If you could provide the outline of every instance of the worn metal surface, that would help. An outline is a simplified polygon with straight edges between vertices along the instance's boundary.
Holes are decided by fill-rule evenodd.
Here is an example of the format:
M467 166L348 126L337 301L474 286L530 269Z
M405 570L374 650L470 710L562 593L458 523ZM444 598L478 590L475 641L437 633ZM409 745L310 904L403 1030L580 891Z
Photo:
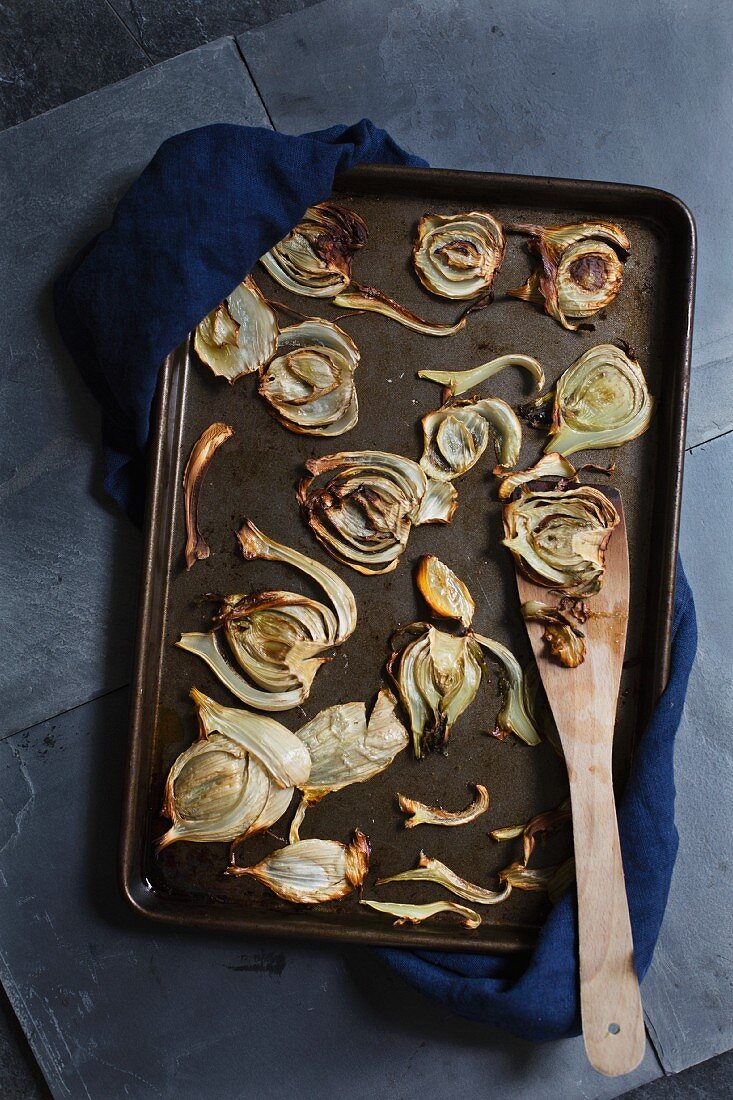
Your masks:
M654 393L665 395L650 432L617 452L595 452L596 461L618 461L614 480L624 498L633 570L630 625L615 750L616 785L623 784L635 735L663 684L666 668L679 506L694 259L694 231L684 206L667 196L630 188L420 170L372 168L355 171L340 181L338 196L367 220L371 240L355 263L355 278L382 287L421 314L443 321L456 315L455 304L438 300L418 286L409 259L416 222L424 212L489 207L503 222L570 221L590 216L620 217L633 245L620 297L595 323L595 332L567 333L540 310L506 298L503 291L524 281L532 265L521 237L512 235L496 288L497 300L450 339L424 337L376 315L343 316L339 323L354 337L363 357L357 373L361 415L356 428L335 442L290 434L271 419L250 378L231 386L212 377L194 354L173 357L163 383L158 451L151 495L145 595L138 658L130 788L123 854L123 881L133 903L154 917L258 931L440 948L514 950L531 943L548 910L543 893L515 892L505 904L484 910L482 927L473 932L445 922L395 930L382 916L360 909L357 894L326 906L296 908L278 900L253 880L226 877L227 845L176 844L154 858L150 841L167 827L158 816L165 776L175 757L195 738L196 718L187 694L193 684L221 701L235 703L199 659L173 647L182 631L208 629L212 611L201 595L303 585L292 573L261 562L244 563L233 534L246 514L274 538L320 558L324 555L298 514L293 491L307 457L342 449L390 449L417 459L422 451L419 417L440 403L440 387L416 379L416 368L474 365L503 352L522 351L539 356L551 383L582 351L599 342L624 337L635 347ZM375 878L413 865L421 847L474 881L487 882L515 856L513 847L490 842L489 831L558 804L566 794L565 770L546 743L534 749L488 737L500 704L494 685L484 688L456 725L446 753L418 761L405 751L382 776L332 795L308 812L302 835L346 839L355 825L371 836L374 854L364 892L373 898ZM340 566L356 597L360 620L355 634L317 678L305 708L278 717L292 728L334 702L375 698L391 634L402 624L426 617L411 576L419 554L434 551L461 574L477 600L476 628L509 645L525 665L531 655L517 603L512 560L501 547L501 510L487 459L457 483L459 507L451 526L415 528L399 568L385 577L366 577ZM232 423L236 436L217 453L203 490L199 515L212 547L212 557L185 571L182 472L195 439L214 420ZM493 798L489 813L462 830L406 830L394 803L396 791L456 808L464 805L473 782L485 782ZM482 388L516 404L529 389L524 373L508 369ZM331 304L290 296L258 272L265 291L328 318L344 313ZM375 895L419 902L436 894L423 884L402 884ZM239 862L255 862L279 844L265 834L240 847ZM543 437L527 430L519 468L537 459ZM559 839L545 854L549 862L569 851Z

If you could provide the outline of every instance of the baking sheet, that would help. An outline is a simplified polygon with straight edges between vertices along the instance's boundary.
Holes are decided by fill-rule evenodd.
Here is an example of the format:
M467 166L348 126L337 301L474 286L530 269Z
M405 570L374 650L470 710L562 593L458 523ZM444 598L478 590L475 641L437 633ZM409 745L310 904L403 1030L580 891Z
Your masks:
M247 514L269 535L323 561L327 557L297 513L294 490L307 458L339 450L384 449L420 458L420 417L440 403L440 388L415 378L417 368L464 368L513 350L538 356L551 383L580 353L597 343L623 337L635 348L660 407L648 433L615 452L592 452L593 462L618 461L613 483L623 494L632 564L630 621L614 751L616 789L624 785L636 738L666 678L680 497L694 270L694 231L688 212L675 198L641 188L465 173L376 167L357 170L340 179L337 198L365 217L370 229L369 245L355 258L354 278L380 287L429 319L452 320L461 307L426 293L413 274L410 258L416 223L422 213L488 209L503 221L558 222L603 217L618 218L632 241L622 292L590 332L568 333L537 308L502 296L523 281L533 266L523 238L512 235L495 288L497 301L452 338L428 338L375 315L347 315L327 302L290 295L258 267L254 278L266 293L302 311L334 319L353 336L363 355L356 376L360 402L360 422L349 434L331 441L288 433L271 418L250 377L232 387L210 375L187 345L169 358L161 376L157 440L151 475L146 578L143 590L121 872L124 892L136 907L156 919L234 929L441 949L516 950L532 944L548 910L545 894L515 891L504 905L481 909L484 924L473 932L447 921L397 929L383 916L359 906L357 893L327 906L296 908L276 898L253 880L224 877L227 845L176 844L155 858L150 843L167 825L158 815L165 776L173 760L195 737L197 720L187 694L193 684L225 704L236 703L200 660L173 647L181 632L208 629L212 609L200 596L281 587L309 593L308 581L276 563L242 561L234 533ZM493 678L454 727L447 753L416 761L408 750L380 777L329 796L307 813L301 835L347 840L356 824L371 837L373 853L364 896L407 901L433 900L444 893L427 883L373 888L375 878L413 866L421 849L483 885L518 854L514 844L495 844L488 832L557 805L567 792L563 766L547 744L534 748L489 737L500 702ZM353 699L374 702L392 634L399 626L426 615L413 583L413 565L422 553L435 552L463 577L477 602L475 628L509 645L524 665L531 653L519 611L511 559L501 546L501 512L488 455L458 483L459 506L452 526L414 528L400 567L386 577L363 577L344 566L334 566L354 591L360 616L357 631L318 676L304 708L276 716L293 730L325 706ZM231 423L236 435L216 454L202 491L199 516L213 555L185 572L182 473L193 442L214 419ZM492 794L490 810L467 828L405 830L394 792L457 809L469 802L474 782L483 782ZM532 394L526 373L509 368L480 387L516 405ZM240 846L239 862L255 862L280 844L266 834ZM550 863L570 852L569 836L558 836L539 851L534 861ZM519 467L531 464L540 455L544 437L527 428ZM286 837L288 817L272 831Z

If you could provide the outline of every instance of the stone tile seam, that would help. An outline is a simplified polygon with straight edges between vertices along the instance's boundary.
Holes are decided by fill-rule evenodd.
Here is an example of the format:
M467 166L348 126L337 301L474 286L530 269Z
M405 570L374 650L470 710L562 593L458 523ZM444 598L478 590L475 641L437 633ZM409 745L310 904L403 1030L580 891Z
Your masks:
M709 438L694 444L686 448L686 453L690 454L698 448L711 443L719 439L724 438L733 433L733 427L717 434Z
M644 1013L645 1028L650 1045L661 1070L663 1076L674 1075L674 1071L671 1066L665 1052L663 1038L658 1032L652 1019L645 1008Z
M230 36L248 77L252 84L270 125L274 132L277 130L272 116L258 85L251 68L236 36Z
M49 722L58 720L65 716L90 704L106 698L113 694L127 690L130 685L130 681L126 681L121 684L100 691L83 700L47 717L39 719L24 727L9 732L0 736L0 744L11 741L12 739L28 733Z
M29 127L59 111L67 110L90 97L101 95L139 78L141 73L147 73L151 69L159 68L178 62L188 54L211 49L223 43L230 43L233 38L230 34L203 43L195 48L154 63L143 68L117 81L89 91L83 94L6 128L0 130L0 141L6 135L24 126Z
M110 9L114 16L126 33L129 36L151 65L155 64L154 60L145 48L143 42L136 37L115 6L110 0L104 0L105 5Z
M254 26L244 26L239 32L234 28L233 33L239 37L254 36L262 32L274 33L277 39L278 28L280 25L285 26L289 23L297 23L300 17L305 17L310 21L312 17L311 13L320 9L326 9L333 0L318 0L304 8L282 13L264 23Z

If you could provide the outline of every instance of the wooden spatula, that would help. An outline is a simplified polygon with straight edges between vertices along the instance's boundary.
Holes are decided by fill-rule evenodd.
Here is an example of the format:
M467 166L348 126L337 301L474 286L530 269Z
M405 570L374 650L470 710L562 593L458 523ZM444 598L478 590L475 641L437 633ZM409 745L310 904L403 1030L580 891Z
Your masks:
M633 960L633 946L618 833L611 772L612 742L627 628L629 601L629 564L625 523L619 492L604 489L622 519L610 538L606 553L606 571L601 591L589 600L591 616L582 628L586 643L586 660L575 669L563 667L552 657L542 637L542 623L527 622L527 630L564 751L570 786L578 894L579 950L582 1025L586 1051L592 1066L612 1077L630 1072L640 1063L646 1046L640 993ZM537 600L552 604L558 599L516 571L520 601Z

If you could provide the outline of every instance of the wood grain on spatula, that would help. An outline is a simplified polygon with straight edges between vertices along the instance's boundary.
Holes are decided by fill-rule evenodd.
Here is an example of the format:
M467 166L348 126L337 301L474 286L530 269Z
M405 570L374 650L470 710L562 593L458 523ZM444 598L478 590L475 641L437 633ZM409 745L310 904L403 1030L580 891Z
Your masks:
M542 637L543 624L529 621L526 625L540 674L556 722L567 765L570 784L578 896L579 945L582 1026L586 1050L592 1066L610 1077L630 1072L640 1063L646 1046L641 1000L633 958L633 945L620 848L612 781L612 746L629 611L629 565L626 529L620 495L616 490L603 489L622 519L612 534L606 550L606 570L601 591L589 599L590 617L582 627L586 643L586 660L574 670L560 665L551 655ZM557 604L558 598L516 571L520 602L534 600Z

